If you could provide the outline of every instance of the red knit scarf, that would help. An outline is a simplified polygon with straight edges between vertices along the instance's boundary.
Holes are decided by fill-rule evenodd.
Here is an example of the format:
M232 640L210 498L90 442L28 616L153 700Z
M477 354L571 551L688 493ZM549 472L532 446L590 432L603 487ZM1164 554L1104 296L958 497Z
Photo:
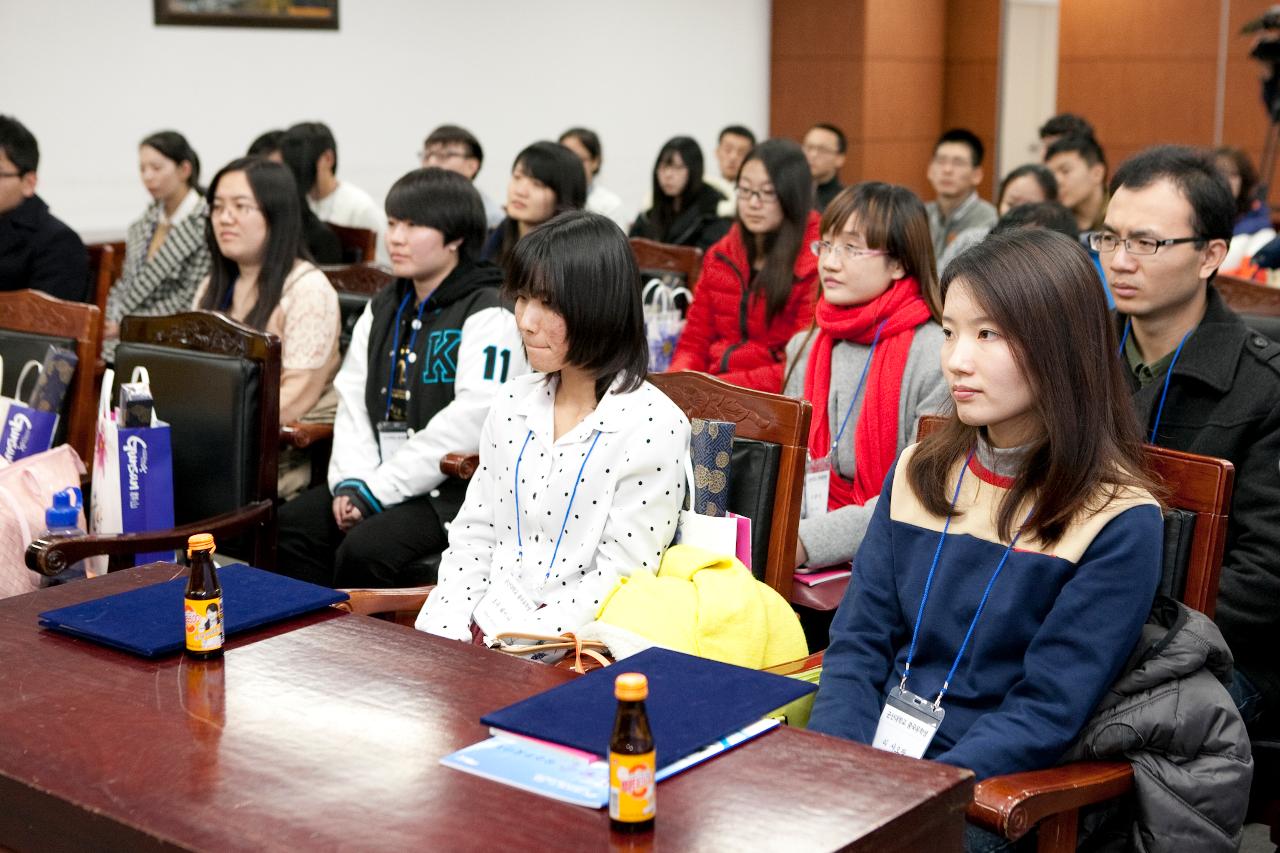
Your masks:
M856 470L852 483L839 475L833 458L829 492L830 511L851 504L862 505L879 493L896 456L902 379L915 329L930 319L929 309L914 278L903 278L870 302L854 306L835 306L823 299L818 302L815 314L818 330L807 363L804 392L813 407L808 449L814 458L826 457L830 449L831 435L828 412L830 392L832 350L836 340L849 340L870 346L882 321L884 325L870 364L862 393L863 401L853 438Z

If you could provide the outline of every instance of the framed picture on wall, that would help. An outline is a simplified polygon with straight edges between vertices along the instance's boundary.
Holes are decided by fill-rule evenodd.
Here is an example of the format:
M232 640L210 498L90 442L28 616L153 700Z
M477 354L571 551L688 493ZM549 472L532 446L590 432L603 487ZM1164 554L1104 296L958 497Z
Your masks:
M156 25L179 25L325 29L338 30L338 0L154 0L154 17Z

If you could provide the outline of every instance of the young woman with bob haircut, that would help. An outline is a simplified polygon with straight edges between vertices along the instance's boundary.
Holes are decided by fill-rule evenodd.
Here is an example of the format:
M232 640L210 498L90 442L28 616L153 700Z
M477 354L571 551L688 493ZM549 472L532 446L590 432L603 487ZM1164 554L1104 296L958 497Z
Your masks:
M563 212L582 209L586 199L586 181L583 165L569 149L558 143L538 141L525 148L515 158L509 183L505 220L491 232L482 252L481 258L504 265L517 241L534 228Z
M813 244L821 286L813 328L794 337L788 346L788 371L783 393L809 400L815 405L809 433L809 483L828 496L819 506L807 505L800 526L795 564L821 566L850 560L857 551L877 503L883 482L901 451L914 441L919 416L941 411L948 393L938 364L944 336L936 320L942 310L926 210L918 197L907 188L871 181L843 189L827 206L821 221L822 240Z
M771 139L754 147L742 165L737 180L737 218L727 235L708 250L687 320L669 369L707 372L733 384L776 393L782 389L786 342L812 322L816 289L816 261L807 246L819 238L819 215L812 210L813 184L807 161L799 145L791 140Z
M630 230L630 236L645 238L668 244L695 246L704 250L723 237L730 226L729 221L718 217L717 208L725 199L719 191L704 182L703 172L704 168L703 154L696 140L687 136L678 136L667 141L660 150L652 174L653 207L638 216Z
M490 639L505 631L557 635L588 624L619 579L638 569L656 570L673 535L683 498L690 426L680 408L645 379L648 354L636 265L625 236L611 220L597 214L573 211L556 217L517 243L508 262L504 293L514 300L516 318L534 374L513 380L497 398L480 434L481 466L470 483L465 502L451 527L436 586L415 623L420 630L463 641Z
M392 186L386 198L386 243L396 279L371 299L355 326L342 368L334 382L338 402L327 484L315 487L280 509L279 566L294 577L329 586L408 586L435 582L435 566L420 558L441 553L447 543L446 527L462 505L467 483L442 474L439 463L448 452L476 452L480 428L502 383L527 371L514 318L500 297L501 271L477 258L486 233L482 198L468 178L438 167L409 171Z
M204 238L209 209L199 186L200 160L184 136L175 131L161 131L147 137L139 144L139 170L143 184L153 200L140 219L129 225L121 277L112 287L105 308L103 357L112 360L118 339L120 321L127 315L165 315L189 309L196 288L210 271L210 249Z
M857 557L849 589L834 620L810 727L864 743L898 744L906 753L972 769L978 779L1052 766L1059 761L1124 667L1152 607L1162 563L1162 517L1144 471L1141 441L1117 353L1118 345L1093 266L1082 247L1066 236L1039 228L990 237L958 258L943 277L942 366L955 406L944 426L902 454L885 485ZM931 739L891 733L892 710L906 703L942 719Z
M320 418L331 412L335 401L330 385L338 368L339 307L336 293L325 275L307 259L303 245L301 204L292 175L284 165L258 158L243 158L232 161L215 175L207 194L210 212L205 238L212 258L211 274L197 289L194 308L221 312L249 326L278 335L282 345L279 409L281 424L305 418ZM281 495L293 495L305 485L309 460L302 455L280 458Z

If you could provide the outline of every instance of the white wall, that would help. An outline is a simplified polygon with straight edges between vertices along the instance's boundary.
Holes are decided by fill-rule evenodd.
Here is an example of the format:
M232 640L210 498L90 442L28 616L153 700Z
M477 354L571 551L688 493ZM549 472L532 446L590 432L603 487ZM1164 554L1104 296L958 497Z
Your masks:
M1058 22L1059 0L1004 0L1002 12L999 140L997 156L997 180L1019 165L1040 160L1039 126L1056 111L1058 52Z
M647 193L653 161L664 139L684 132L700 140L712 170L715 133L727 123L745 123L762 135L768 128L770 0L543 0L342 0L339 31L154 26L152 0L0 0L0 30L7 34L0 58L1 112L19 117L37 136L41 149L39 192L59 217L92 237L121 232L149 201L137 178L136 145L148 133L169 127L184 132L201 157L205 180L266 129L317 118L329 123L339 144L339 175L382 199L393 180L417 165L416 153L430 128L445 122L465 125L480 138L487 156L477 184L502 203L512 158L524 145L577 124L595 128L603 140L605 164L599 180L637 208Z

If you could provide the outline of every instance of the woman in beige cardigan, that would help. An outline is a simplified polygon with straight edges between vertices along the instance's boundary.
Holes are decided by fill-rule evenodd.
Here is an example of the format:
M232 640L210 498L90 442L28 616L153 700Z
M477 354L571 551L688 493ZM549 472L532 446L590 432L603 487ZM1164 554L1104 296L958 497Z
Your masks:
M280 422L332 419L336 401L331 384L339 366L338 340L340 319L337 296L326 276L308 260L302 240L301 213L291 174L283 165L256 158L242 158L227 165L214 178L208 193L210 212L207 240L213 259L211 274L196 292L195 308L223 312L236 320L279 336L282 344L282 368L280 398ZM296 494L309 483L309 458L302 452L282 452L280 462L280 494L285 499Z

